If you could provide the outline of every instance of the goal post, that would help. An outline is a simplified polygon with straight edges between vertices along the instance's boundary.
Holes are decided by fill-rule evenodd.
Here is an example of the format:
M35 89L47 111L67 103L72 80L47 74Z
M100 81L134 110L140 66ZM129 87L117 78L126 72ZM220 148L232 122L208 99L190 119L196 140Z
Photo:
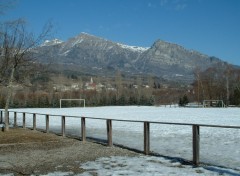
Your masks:
M223 101L224 100L204 100L203 103L203 107L226 107Z
M83 103L83 107L85 107L85 99L60 99L60 108L62 108L62 102L65 101L76 101L80 102L80 105L82 101Z

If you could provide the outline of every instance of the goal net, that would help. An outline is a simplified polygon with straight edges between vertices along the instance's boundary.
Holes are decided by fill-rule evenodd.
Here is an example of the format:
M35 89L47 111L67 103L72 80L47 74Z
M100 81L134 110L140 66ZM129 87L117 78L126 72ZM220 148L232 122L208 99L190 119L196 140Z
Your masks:
M204 100L203 103L203 107L225 107L225 105L223 101L224 100Z
M65 107L85 107L85 99L60 99L60 108Z

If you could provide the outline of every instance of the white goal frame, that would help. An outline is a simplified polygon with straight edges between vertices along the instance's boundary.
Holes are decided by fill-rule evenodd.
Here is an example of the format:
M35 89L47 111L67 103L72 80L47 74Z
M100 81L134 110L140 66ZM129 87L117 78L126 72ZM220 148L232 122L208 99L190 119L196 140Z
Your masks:
M62 101L80 101L80 104L82 100L83 102L83 106L85 109L85 99L60 99L60 108L62 108Z
M203 107L210 107L211 102L212 103L215 105L217 105L219 103L222 105L219 107L223 107L221 108L226 107L223 101L224 100L203 100Z

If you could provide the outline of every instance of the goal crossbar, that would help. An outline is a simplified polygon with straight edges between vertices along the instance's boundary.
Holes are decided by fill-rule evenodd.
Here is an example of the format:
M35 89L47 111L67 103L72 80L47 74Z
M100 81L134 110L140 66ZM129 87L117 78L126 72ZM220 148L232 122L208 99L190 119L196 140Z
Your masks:
M85 99L60 99L60 108L62 108L62 101L80 101L80 104L82 100L83 102L83 107L85 107Z

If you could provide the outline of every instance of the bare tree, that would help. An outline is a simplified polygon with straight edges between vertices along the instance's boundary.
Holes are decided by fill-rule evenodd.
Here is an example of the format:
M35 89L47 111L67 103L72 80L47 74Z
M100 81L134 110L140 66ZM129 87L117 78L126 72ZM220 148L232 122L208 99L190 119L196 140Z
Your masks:
M197 92L197 99L198 105L204 98L205 100L205 90L203 84L202 76L201 73L202 75L200 68L196 67L194 71L194 73L196 81L197 88L195 89L197 89L196 94ZM200 98L201 95L201 100Z
M8 131L9 129L8 118L9 120L8 113L9 105L12 93L13 93L13 88L14 84L25 84L29 81L29 77L35 70L34 66L38 65L35 58L29 53L35 47L39 45L50 33L52 26L50 22L43 28L42 32L38 37L34 37L32 33L27 32L26 27L26 22L22 19L17 19L17 20L9 22L2 24L0 32L0 84L4 85L7 89L7 92L5 108L5 130Z
M240 92L240 70L237 70L235 76L236 74L236 81L235 85L236 89Z
M224 70L224 75L226 79L226 105L229 106L230 91L230 85L229 87L230 83L231 80L230 79L231 75L233 75L233 70L231 65L227 64L226 67L225 72Z
M123 93L122 76L120 71L118 70L116 73L115 78L116 90L117 88L116 95L116 100L120 100L119 99L122 95Z
M136 88L137 92L137 99L139 103L140 101L140 100L143 94L142 87L142 79L139 75L136 79L137 89Z

